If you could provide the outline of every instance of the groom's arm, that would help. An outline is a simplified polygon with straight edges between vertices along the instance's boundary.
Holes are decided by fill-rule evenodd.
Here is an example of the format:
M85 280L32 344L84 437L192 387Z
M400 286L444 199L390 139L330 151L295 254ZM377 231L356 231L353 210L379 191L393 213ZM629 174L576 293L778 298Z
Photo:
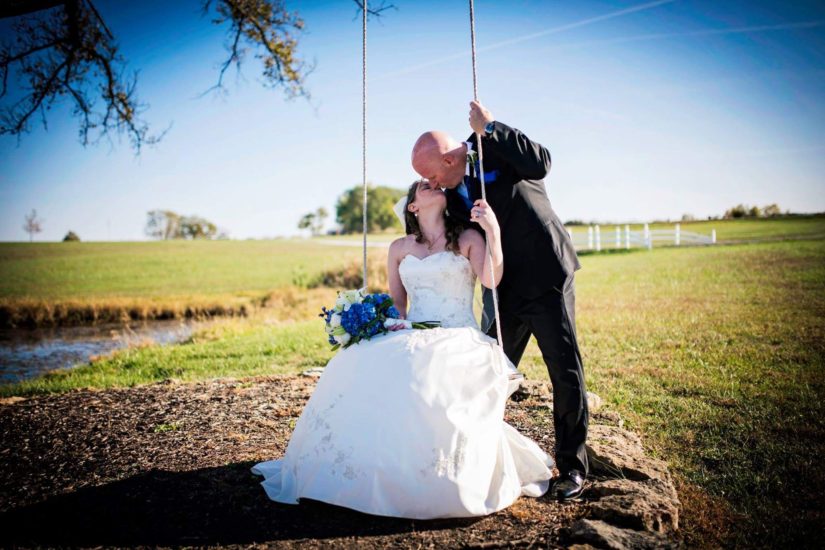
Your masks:
M481 135L481 144L483 149L488 150L511 167L521 179L541 179L545 177L551 168L551 160L549 151L541 145L532 141L520 131L496 120L490 111L477 101L471 101L469 121L471 127L476 134Z
M517 174L523 179L543 179L549 173L551 166L551 158L549 150L540 144L531 140L523 132L496 120L493 124L493 131L482 136L482 148L490 151L512 167Z

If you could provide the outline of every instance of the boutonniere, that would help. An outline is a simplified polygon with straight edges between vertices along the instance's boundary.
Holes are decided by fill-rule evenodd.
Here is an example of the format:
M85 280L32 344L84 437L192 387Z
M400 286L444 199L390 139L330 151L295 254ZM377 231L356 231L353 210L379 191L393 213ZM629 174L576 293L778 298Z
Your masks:
M479 167L478 158L478 153L473 150L467 150L466 160L468 164L471 168L471 175L475 177L478 172L478 165Z

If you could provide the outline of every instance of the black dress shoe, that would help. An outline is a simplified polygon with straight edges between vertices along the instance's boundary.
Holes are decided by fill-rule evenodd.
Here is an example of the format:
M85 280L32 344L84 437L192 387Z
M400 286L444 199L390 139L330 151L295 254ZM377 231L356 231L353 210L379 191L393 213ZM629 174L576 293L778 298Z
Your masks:
M517 388L510 396L510 400L511 399L516 402L520 402L528 399L531 395L530 391L522 385Z
M551 488L551 493L553 497L559 500L565 500L577 497L583 492L585 478L582 473L576 470L572 470L562 474L556 479Z

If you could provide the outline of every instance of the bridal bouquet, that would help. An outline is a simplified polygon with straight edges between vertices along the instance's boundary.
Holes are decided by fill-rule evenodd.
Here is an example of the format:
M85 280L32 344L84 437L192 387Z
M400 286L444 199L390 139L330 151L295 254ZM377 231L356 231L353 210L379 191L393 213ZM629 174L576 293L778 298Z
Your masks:
M358 290L340 291L334 307L330 310L322 306L322 313L318 315L325 318L325 330L333 350L341 346L345 348L364 339L369 339L377 334L384 334L388 332L391 326L402 325L406 328L424 329L437 327L441 324L435 321L419 322L412 322L399 318L400 314L393 304L392 299L388 294L382 293L367 294L363 288Z

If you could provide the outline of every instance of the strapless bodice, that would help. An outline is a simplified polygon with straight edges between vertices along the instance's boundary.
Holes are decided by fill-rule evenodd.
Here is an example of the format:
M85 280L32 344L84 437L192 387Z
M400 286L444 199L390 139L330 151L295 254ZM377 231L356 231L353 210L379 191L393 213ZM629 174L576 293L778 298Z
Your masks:
M473 312L473 298L476 278L469 260L465 256L448 251L442 251L423 258L419 258L411 254L406 255L399 264L399 274L406 290L410 308L406 318L412 321L440 321L442 327L467 327L480 328Z

